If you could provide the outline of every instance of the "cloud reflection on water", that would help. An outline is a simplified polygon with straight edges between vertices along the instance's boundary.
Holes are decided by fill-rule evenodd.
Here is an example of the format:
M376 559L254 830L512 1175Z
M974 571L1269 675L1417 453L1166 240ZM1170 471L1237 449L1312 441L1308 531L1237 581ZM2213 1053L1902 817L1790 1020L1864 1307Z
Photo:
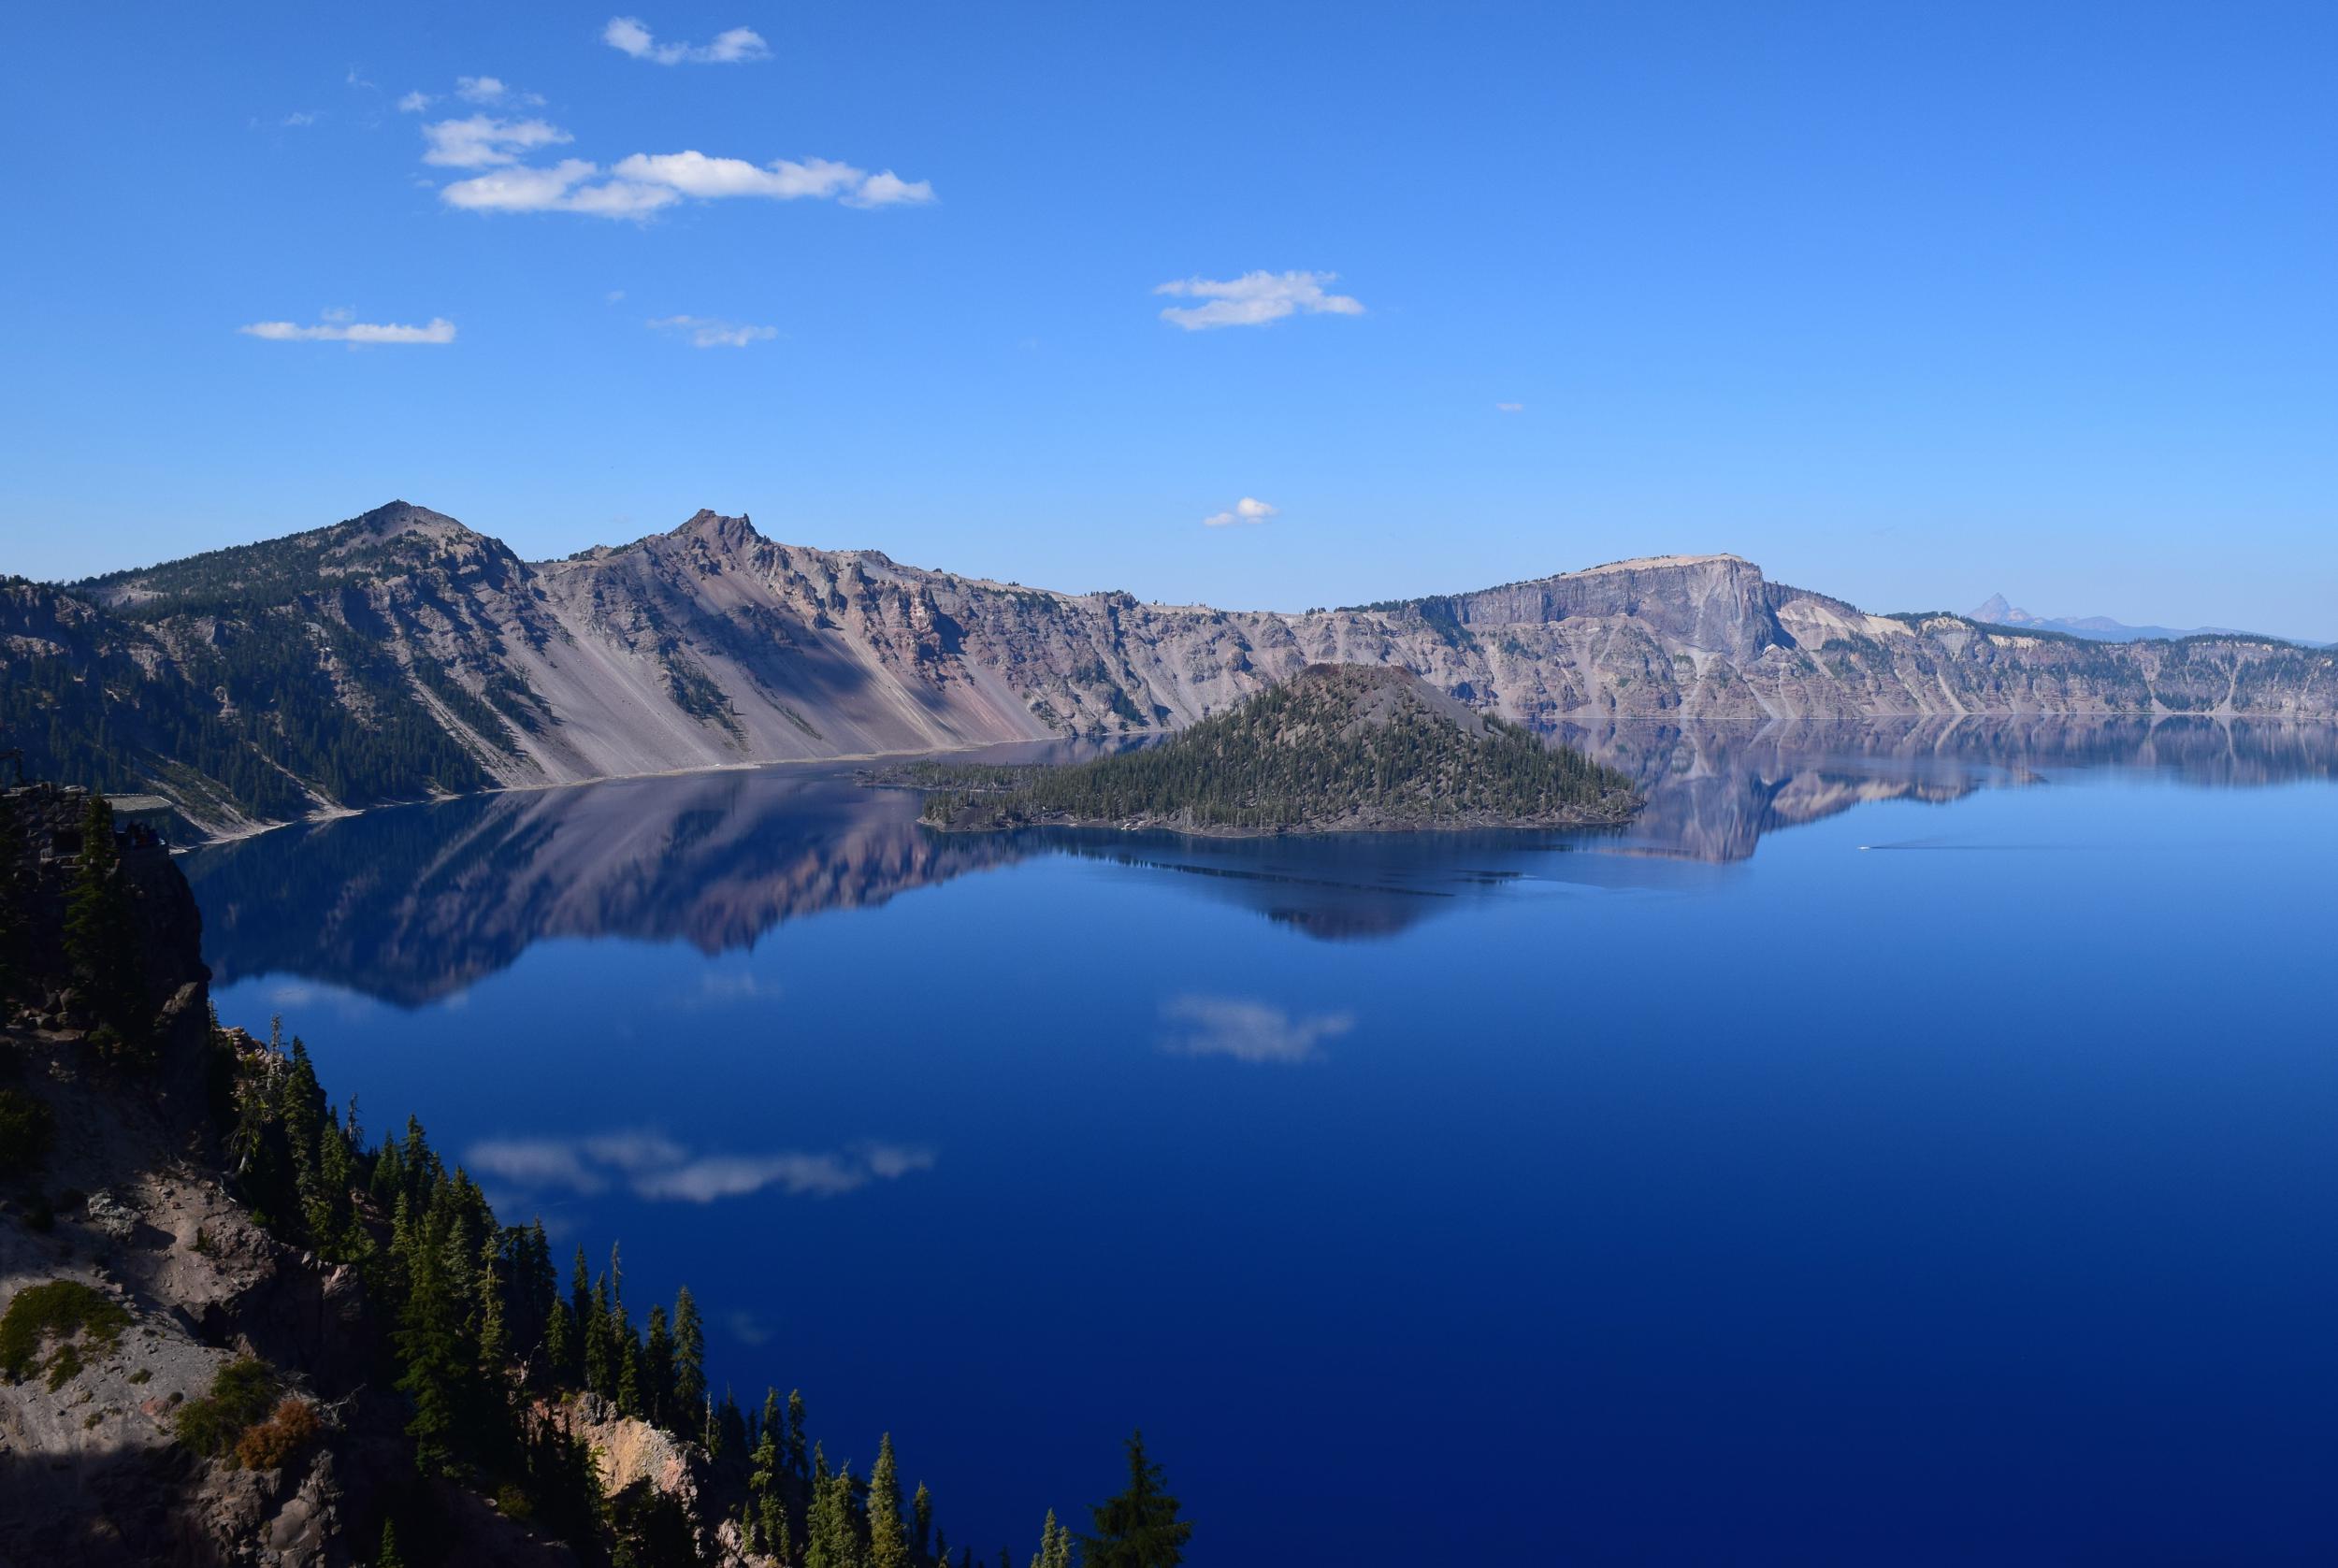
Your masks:
M580 1138L500 1138L479 1141L467 1149L466 1163L470 1170L536 1194L563 1191L587 1197L619 1187L644 1201L706 1203L773 1188L790 1196L834 1197L934 1167L937 1156L928 1148L871 1140L831 1151L778 1151L757 1154L699 1153L655 1129L621 1129Z

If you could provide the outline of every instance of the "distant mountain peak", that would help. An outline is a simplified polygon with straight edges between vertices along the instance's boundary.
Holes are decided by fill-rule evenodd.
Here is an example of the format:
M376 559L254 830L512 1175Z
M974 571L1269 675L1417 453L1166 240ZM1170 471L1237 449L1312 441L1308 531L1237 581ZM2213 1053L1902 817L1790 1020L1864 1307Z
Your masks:
M2036 624L2042 619L2029 611L2013 605L2002 593L1997 593L1978 607L1965 612L1965 619L1985 624L2015 626Z
M736 550L767 541L744 513L730 515L701 508L665 537L684 540L695 540L724 549Z
M376 539L384 539L411 533L469 534L473 531L456 519L435 511L401 500L394 500L347 521L339 526L354 533L361 532Z

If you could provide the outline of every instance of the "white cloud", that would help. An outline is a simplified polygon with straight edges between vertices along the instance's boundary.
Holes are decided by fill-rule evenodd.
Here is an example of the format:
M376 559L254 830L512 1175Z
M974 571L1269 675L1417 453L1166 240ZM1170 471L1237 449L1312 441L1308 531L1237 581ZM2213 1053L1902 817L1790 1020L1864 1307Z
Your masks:
M766 59L771 54L765 40L751 29L743 26L724 31L704 47L677 43L658 44L646 25L638 19L621 15L611 19L602 31L602 41L634 58L660 65L747 63Z
M406 94L397 100L395 107L400 113L419 113L426 109L435 100L430 94L415 90Z
M924 204L935 199L930 181L904 181L888 169L867 177L854 192L842 197L844 206L868 209L894 205Z
M606 1189L608 1177L588 1165L576 1144L557 1140L494 1139L472 1144L467 1153L466 1165L471 1171L532 1188L564 1188L586 1195Z
M1498 411L1506 413L1517 413L1523 411L1524 404L1518 402L1497 402L1494 407Z
M599 179L599 166L584 159L569 159L548 168L518 167L500 169L443 187L439 194L448 205L479 211L569 211L613 218L639 218L681 198L670 188Z
M469 102L484 104L501 100L511 90L499 79L489 76L469 77L457 78L455 94Z
M1193 307L1172 307L1162 309L1161 318L1190 331L1237 325L1263 325L1296 313L1364 314L1364 307L1351 296L1326 294L1323 286L1336 281L1336 273L1292 271L1277 274L1261 270L1225 281L1192 278L1158 284L1153 294L1202 299L1208 303Z
M1354 1026L1353 1016L1345 1013L1295 1017L1284 1010L1255 1000L1190 994L1167 1000L1162 1008L1163 1022L1174 1027L1162 1040L1162 1048L1175 1055L1219 1056L1251 1064L1302 1064L1321 1058L1321 1042L1348 1033Z
M692 150L668 154L635 154L623 159L612 169L616 178L669 186L686 195L711 198L748 195L783 199L833 197L856 186L864 178L863 171L845 164L816 158L800 162L783 159L761 166L741 159L709 156Z
M569 159L550 167L512 166L506 173L455 182L440 193L449 204L475 210L560 210L635 219L685 197L706 200L738 197L832 199L863 208L926 202L934 198L930 183L903 181L889 170L873 176L852 165L826 159L777 160L763 165L686 150L676 153L628 155L605 171L587 160ZM433 144L426 161L469 167L514 165L525 137L539 145L570 140L567 134L538 121L512 122L482 117L425 127Z
M436 122L422 127L426 145L424 163L440 166L473 168L515 165L523 154L543 147L566 144L574 138L567 132L541 120L507 121L485 115L474 115L465 119Z
M561 1190L592 1195L618 1182L642 1200L705 1202L775 1188L788 1195L833 1197L935 1167L936 1156L929 1149L879 1142L866 1143L830 1152L783 1151L760 1155L698 1155L662 1133L649 1130L623 1130L582 1139L511 1138L484 1140L467 1150L467 1167L533 1191Z
M279 123L284 128L300 128L311 126L318 122L319 116L315 113L305 111L295 111L285 116Z
M1246 496L1237 501L1232 509L1204 518L1204 525L1211 527L1263 524L1278 514L1278 508L1255 498Z
M619 289L607 292L604 297L605 304L613 305L624 300L626 296L626 290Z
M653 329L669 331L687 337L695 348L703 349L718 347L743 348L756 341L772 339L777 336L776 327L736 324L717 319L678 315L648 321L645 324ZM752 994L753 983L750 975L746 994Z
M348 312L327 311L325 324L303 326L288 322L261 322L238 327L240 333L271 341L338 341L359 345L382 345L445 344L455 341L457 328L445 318L435 318L425 326L356 323L346 319Z

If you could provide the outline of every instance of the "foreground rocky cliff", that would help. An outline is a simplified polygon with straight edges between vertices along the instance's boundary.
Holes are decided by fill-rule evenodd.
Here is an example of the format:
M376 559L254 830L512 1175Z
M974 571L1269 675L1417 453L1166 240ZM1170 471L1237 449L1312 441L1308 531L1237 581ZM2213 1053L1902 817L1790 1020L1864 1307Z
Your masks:
M1890 715L2186 713L2326 718L2338 713L2338 655L2261 639L2219 637L2109 646L1935 614L1883 616L1769 580L1735 555L1657 556L1465 594L1297 614L1147 604L1125 593L1061 594L903 566L874 551L821 552L767 540L745 520L702 511L671 533L536 565L446 516L396 502L333 527L77 585L0 583L0 725L56 776L165 794L212 832L388 799L782 759L926 751L1068 735L1151 733L1183 727L1314 662L1401 666L1471 706L1538 726L1629 719L1776 720Z
M686 1291L671 1321L653 1308L645 1342L628 1317L617 1270L561 1294L541 1229L499 1225L474 1183L437 1159L418 1125L375 1146L325 1098L301 1047L218 1029L209 1018L195 903L166 852L138 828L117 832L79 792L39 786L0 794L0 1564L691 1564L772 1568L891 1539L898 1568L931 1568L940 1557L923 1489L909 1519L869 1503L896 1488L889 1438L864 1489L805 1449L801 1404L769 1399L758 1415L707 1397Z

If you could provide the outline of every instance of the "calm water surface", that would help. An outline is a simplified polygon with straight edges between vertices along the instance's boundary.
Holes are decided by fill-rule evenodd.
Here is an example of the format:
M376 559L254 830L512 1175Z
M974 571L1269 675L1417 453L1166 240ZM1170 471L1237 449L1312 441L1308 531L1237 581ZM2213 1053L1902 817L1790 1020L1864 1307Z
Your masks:
M1215 843L1102 834L941 840L914 826L915 798L801 768L593 786L381 813L190 856L224 1020L261 1029L281 1012L377 1132L413 1111L513 1218L540 1211L562 1250L621 1239L636 1312L686 1278L710 1316L712 1373L746 1401L800 1384L830 1456L866 1462L888 1429L953 1540L1027 1555L1046 1507L1074 1518L1119 1484L1118 1438L1139 1422L1198 1526L1195 1563L2325 1563L2338 1560L2338 1072L2330 988L2338 745L2327 729L1916 725L1729 736L1635 730L1580 737L1647 781L1652 809L1627 834Z

